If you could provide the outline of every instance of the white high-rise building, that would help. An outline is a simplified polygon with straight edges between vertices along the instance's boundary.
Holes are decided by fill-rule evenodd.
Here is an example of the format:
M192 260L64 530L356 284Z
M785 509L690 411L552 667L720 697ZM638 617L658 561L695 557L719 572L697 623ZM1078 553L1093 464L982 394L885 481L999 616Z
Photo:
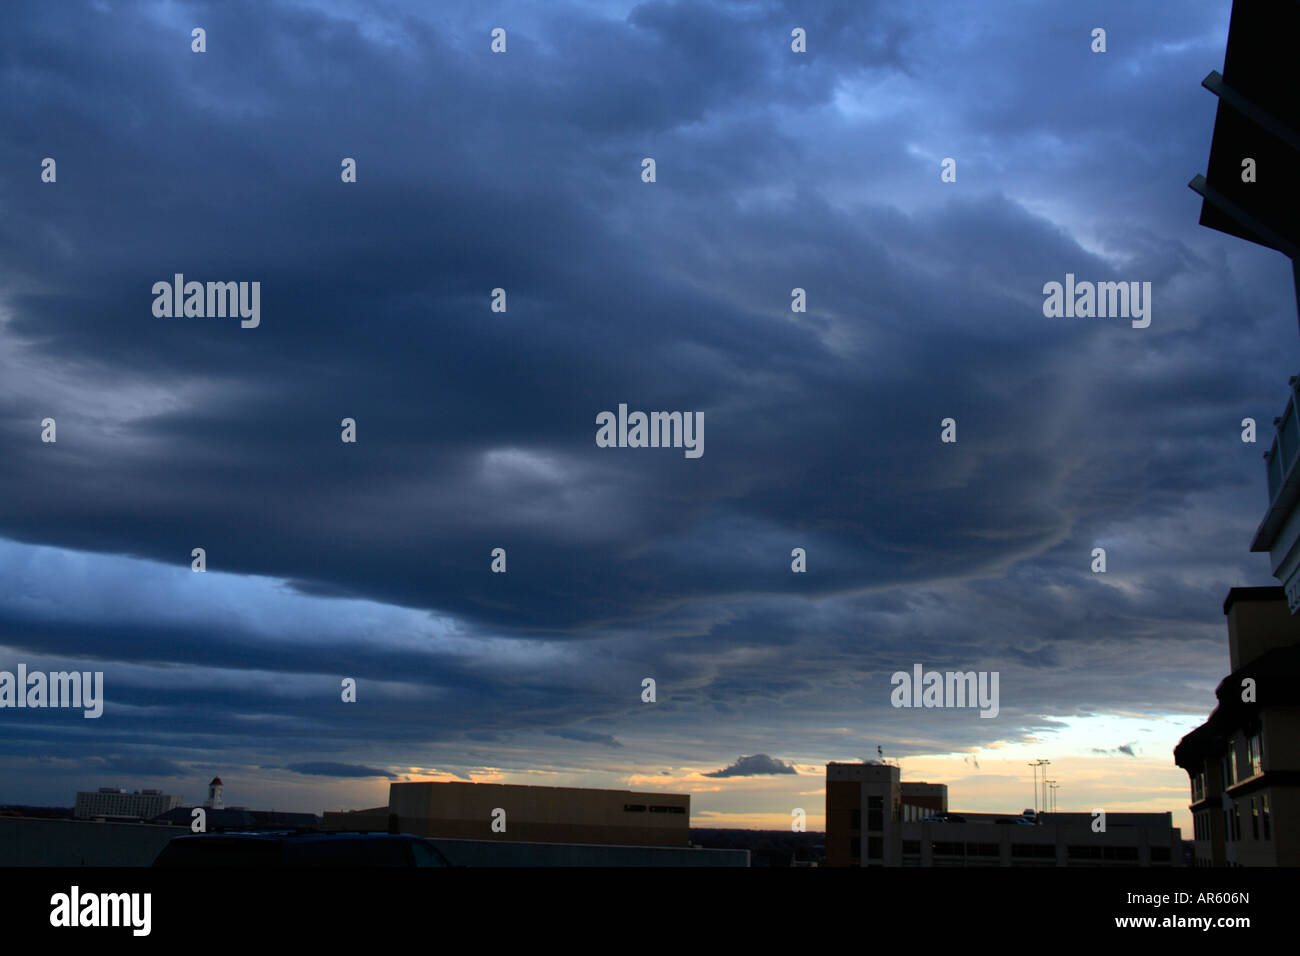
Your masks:
M93 792L77 792L73 816L78 819L92 819L96 818L140 820L152 819L182 804L182 797L164 794L159 789L147 789L131 793L121 788L102 788Z

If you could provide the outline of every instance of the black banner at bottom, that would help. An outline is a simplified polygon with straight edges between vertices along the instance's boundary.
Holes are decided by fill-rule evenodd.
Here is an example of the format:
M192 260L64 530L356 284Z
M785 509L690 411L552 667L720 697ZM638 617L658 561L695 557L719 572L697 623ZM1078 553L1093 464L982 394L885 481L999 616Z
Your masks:
M210 869L59 869L0 869L0 913L7 940L75 934L80 942L161 940L170 943L243 939L311 943L431 941L430 934L456 933L459 948L478 939L487 947L511 940L536 944L567 936L573 943L594 930L609 944L685 943L687 932L699 943L773 942L771 933L795 930L812 944L834 927L868 930L895 928L926 942L972 941L993 929L1052 930L1068 935L1184 939L1193 933L1226 944L1286 928L1296 871L1288 869L814 869Z

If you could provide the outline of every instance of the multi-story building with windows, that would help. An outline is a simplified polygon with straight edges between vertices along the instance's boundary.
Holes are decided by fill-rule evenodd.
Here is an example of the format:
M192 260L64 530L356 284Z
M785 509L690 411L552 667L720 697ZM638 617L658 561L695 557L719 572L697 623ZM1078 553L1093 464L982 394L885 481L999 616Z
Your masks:
M945 810L947 805L946 786L917 783L901 784L899 767L885 763L865 762L861 763L831 763L827 765L826 812L828 866L866 866L897 865L901 864L901 837L899 828L904 818L915 819ZM908 808L904 809L904 788L908 788Z
M1181 832L1172 826L1171 813L1107 813L1103 832L1094 829L1094 815L1087 813L1022 814L948 813L947 785L901 781L898 766L869 763L828 763L826 798L826 866L1182 866Z
M1228 621L1231 672L1216 689L1218 704L1207 721L1182 739L1174 752L1175 762L1189 774L1197 866L1300 865L1300 620L1291 615L1286 592L1281 587L1231 588L1223 608Z
M163 794L159 789L146 789L132 793L120 788L102 788L93 792L77 792L73 816L78 819L148 820L181 805L182 797Z

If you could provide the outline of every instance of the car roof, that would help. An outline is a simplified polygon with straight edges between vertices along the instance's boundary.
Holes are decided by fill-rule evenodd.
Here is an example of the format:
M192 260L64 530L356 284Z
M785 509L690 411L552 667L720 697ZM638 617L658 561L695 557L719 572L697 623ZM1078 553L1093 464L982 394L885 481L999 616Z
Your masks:
M215 838L247 840L278 841L290 840L301 841L378 840L424 840L415 834L391 834L383 831L321 832L304 832L287 830L285 831L223 831L174 837L175 841L211 840Z

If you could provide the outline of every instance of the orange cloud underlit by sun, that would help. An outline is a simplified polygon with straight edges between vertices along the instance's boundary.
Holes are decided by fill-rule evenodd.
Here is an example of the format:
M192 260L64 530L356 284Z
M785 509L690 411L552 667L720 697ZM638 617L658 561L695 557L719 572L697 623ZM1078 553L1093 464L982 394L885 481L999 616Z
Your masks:
M683 790L694 793L715 792L734 789L756 790L775 789L787 790L792 781L800 781L805 775L782 774L726 777L714 777L706 776L710 771L700 769L683 768L669 772L652 775L632 774L622 778L625 785L632 789L645 789L653 792Z
M735 829L788 830L792 828L792 818L790 813L731 813L715 811L692 812L691 823L693 827ZM824 813L815 814L806 807L806 827L807 831L824 831Z
M468 770L463 774L440 770L436 768L406 768L401 772L409 779L405 782L419 782L436 778L441 781L453 781L466 782L465 777L469 777L475 782L495 782L503 780L508 776L508 772L496 768L486 767Z
M444 771L436 768L408 767L393 771L407 777L418 777L422 778L433 777L456 777L457 775L449 771Z

